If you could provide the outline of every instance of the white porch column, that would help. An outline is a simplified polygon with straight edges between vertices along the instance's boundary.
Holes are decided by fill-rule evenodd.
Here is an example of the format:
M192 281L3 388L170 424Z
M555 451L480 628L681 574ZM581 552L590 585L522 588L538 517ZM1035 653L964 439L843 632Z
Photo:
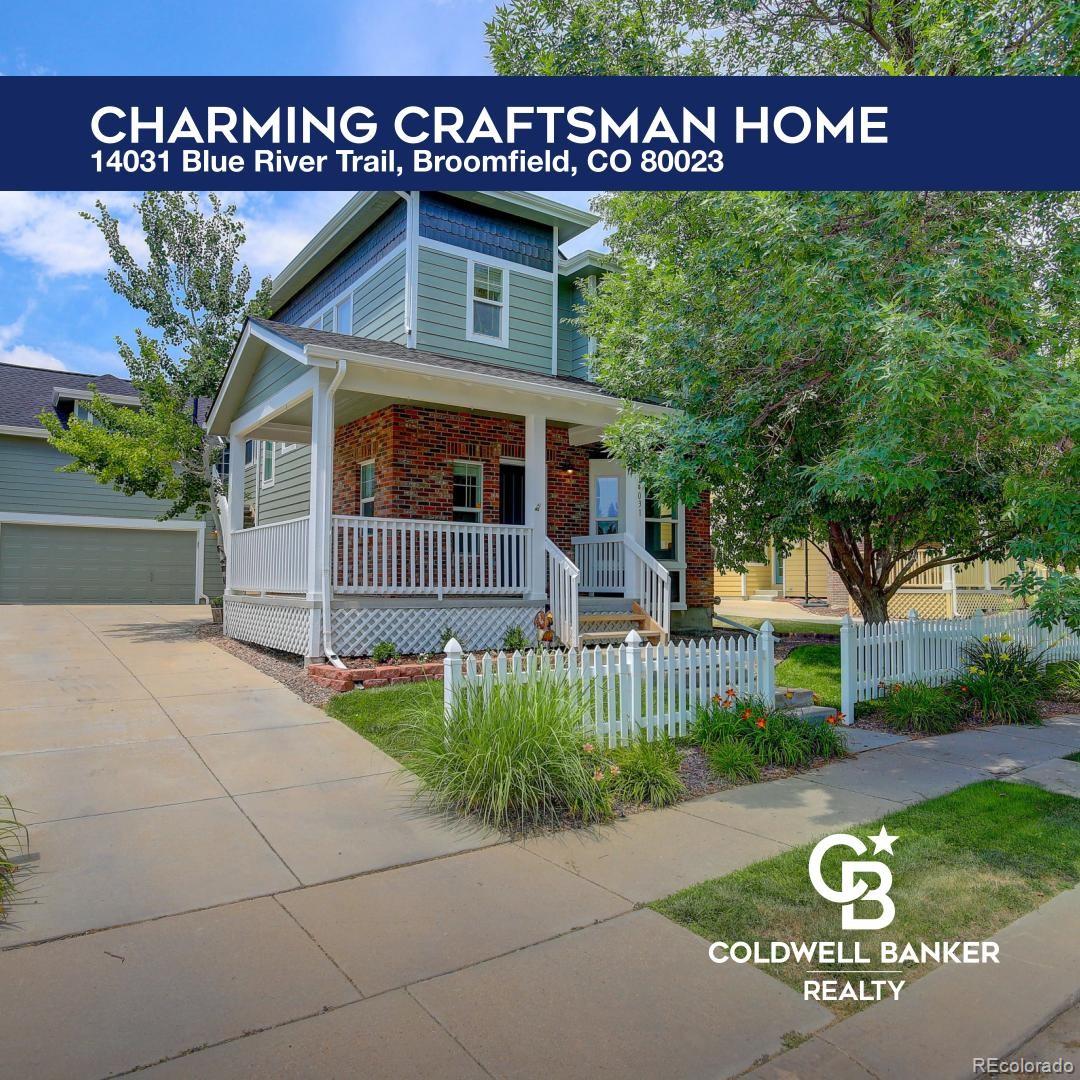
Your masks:
M546 557L544 543L547 536L547 505L546 416L531 414L525 416L525 474L524 481L525 523L531 530L530 545L529 591L526 598L530 600L543 600L546 596Z
M330 540L332 485L333 436L329 389L334 375L332 370L320 369L318 383L312 398L311 443L308 536L308 546L306 556L306 599L313 601L320 601L322 594L322 566L324 552L328 551ZM321 613L316 607L312 612L308 652L309 658L323 655Z
M644 547L645 543L645 487L635 474L627 470L625 476L625 530L630 537ZM636 601L640 600L643 594L641 577L643 569L636 558L632 559L624 553L624 597Z
M239 531L243 528L244 514L245 444L246 440L241 436L229 435L229 474L227 499L228 503L228 520L221 522L221 527L231 534ZM232 558L226 560L226 590L230 587L232 575ZM231 552L231 536L226 539L226 549Z

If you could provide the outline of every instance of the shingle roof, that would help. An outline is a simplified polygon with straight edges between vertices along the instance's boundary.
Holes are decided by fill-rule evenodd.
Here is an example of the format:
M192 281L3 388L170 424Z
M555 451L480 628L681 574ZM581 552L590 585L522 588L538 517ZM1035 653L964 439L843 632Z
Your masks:
M94 375L0 363L0 426L40 428L38 416L43 410L54 408L53 396L56 388L85 391L93 384L102 394L132 396L138 394L131 381L110 374ZM198 400L198 422L204 423L212 400L201 396Z
M40 427L37 417L43 410L53 408L53 396L55 387L85 392L91 383L104 394L130 395L135 393L130 381L111 375L92 375L0 363L0 425L20 427Z
M568 387L605 398L611 396L593 382L575 377L557 376L495 364L452 357L419 349L410 348L391 342L335 333L253 317L252 322L301 346L309 344L364 353L410 363L427 364L451 369L498 376L530 385Z

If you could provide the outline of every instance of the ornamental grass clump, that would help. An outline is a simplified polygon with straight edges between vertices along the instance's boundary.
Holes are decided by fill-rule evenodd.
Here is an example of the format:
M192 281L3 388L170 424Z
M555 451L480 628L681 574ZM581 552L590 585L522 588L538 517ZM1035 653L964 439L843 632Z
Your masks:
M894 684L882 700L882 710L885 721L894 729L928 734L941 734L955 731L965 719L965 696L957 686L936 687L921 681Z
M629 804L645 804L657 808L674 804L685 791L685 787L678 774L680 758L678 749L665 734L650 742L643 734L633 742L608 752L609 763L607 770L611 791L616 798ZM618 771L612 774L610 764L614 764Z
M612 817L612 799L607 768L599 769L586 748L598 743L589 720L588 705L579 688L548 673L530 681L463 686L456 694L448 718L440 710L418 709L405 721L402 762L419 780L419 793L439 809L474 814L486 825L510 831L559 824L569 820L592 825Z
M10 903L10 899L15 887L14 878L16 866L13 860L17 851L28 845L28 833L26 827L17 820L13 806L7 797L0 795L0 920L6 916Z
M1040 720L1037 701L1050 691L1053 675L1048 676L1044 650L1037 651L1022 643L1014 641L1008 633L1001 633L967 641L962 650L962 668L952 685L973 717L987 724L1038 724Z
M741 699L730 689L725 695L716 695L710 703L699 708L691 729L691 736L702 745L714 769L730 779L756 779L762 767L803 768L822 758L827 759L844 756L847 748L838 727L843 718L841 713L833 713L823 722L807 721L791 712L771 707L757 698Z

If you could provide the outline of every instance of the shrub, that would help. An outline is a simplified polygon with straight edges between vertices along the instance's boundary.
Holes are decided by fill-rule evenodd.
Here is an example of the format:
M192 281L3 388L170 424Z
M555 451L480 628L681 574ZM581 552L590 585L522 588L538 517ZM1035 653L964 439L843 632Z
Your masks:
M1052 662L1046 666L1042 695L1049 699L1075 702L1080 700L1080 661L1076 660Z
M476 813L485 825L506 829L558 823L567 816L588 825L610 818L612 810L607 771L597 767L584 746L598 742L589 721L588 703L577 686L548 675L525 683L497 683L489 687L470 685L456 693L449 718L431 710L417 710L407 718L402 761L419 780L419 792L440 809Z
M760 769L755 758L754 751L747 743L737 742L718 743L709 747L707 751L710 765L717 774L735 782L754 782L760 779Z
M459 644L465 650L465 645L461 638L457 636L451 625L447 624L442 629L440 633L439 651L444 651L447 644L451 638L457 638Z
M665 736L651 743L643 735L638 740L610 752L610 758L618 770L612 777L610 784L613 794L627 803L647 803L654 808L673 804L686 789L678 774L680 758L677 747Z
M968 706L983 722L991 724L1036 724L1041 723L1037 705L1042 682L1029 682L1017 681L997 673L968 673L954 684Z
M1012 639L1011 634L1001 633L967 641L962 648L962 677L981 675L1040 688L1045 676L1045 657L1044 652Z
M522 652L530 649L530 643L525 633L520 626L512 626L506 631L503 641L503 650L507 652Z
M895 684L882 701L884 720L895 729L915 731L924 734L939 734L955 731L963 720L965 710L963 697L954 686L938 687L919 681Z
M399 652L395 644L387 640L376 643L372 650L371 656L374 661L379 664L385 664L398 658Z
M0 795L0 920L4 917L8 907L9 897L14 888L15 865L12 861L17 850L28 846L28 833L24 825L19 823L11 803L7 797Z
M748 749L755 766L805 767L818 757L830 758L844 755L846 751L843 736L835 726L842 717L836 712L825 723L809 722L790 712L773 708L756 698L736 699L730 691L724 695L718 695L709 705L699 708L691 729L692 735L713 758L712 751L720 746L741 745ZM720 754L719 760L727 767L729 756ZM732 759L736 765L743 759L736 756Z

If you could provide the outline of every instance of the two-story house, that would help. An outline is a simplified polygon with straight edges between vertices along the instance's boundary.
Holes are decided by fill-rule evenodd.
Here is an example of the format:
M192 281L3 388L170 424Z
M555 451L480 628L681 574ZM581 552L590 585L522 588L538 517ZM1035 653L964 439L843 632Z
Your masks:
M508 628L530 629L547 610L557 641L574 644L620 638L632 627L653 638L709 626L713 588L707 505L667 507L604 451L599 436L625 406L589 379L589 344L572 321L583 291L603 272L603 257L591 252L564 259L561 246L596 222L593 215L532 194L513 192L362 192L353 197L273 282L273 318L246 323L208 419L209 431L228 440L231 462L247 461L230 475L225 625L228 635L309 656L367 654L377 641L392 640L403 652L436 650L450 631L472 650L499 646Z
M94 387L114 403L137 409L139 400L132 383L112 375L95 375L0 364L0 603L197 603L202 595L221 593L221 578L215 537L206 522L189 519L158 520L169 505L141 496L127 496L83 472L60 471L71 461L48 442L48 434L38 416L51 410L65 425L70 418L91 419L88 409Z

